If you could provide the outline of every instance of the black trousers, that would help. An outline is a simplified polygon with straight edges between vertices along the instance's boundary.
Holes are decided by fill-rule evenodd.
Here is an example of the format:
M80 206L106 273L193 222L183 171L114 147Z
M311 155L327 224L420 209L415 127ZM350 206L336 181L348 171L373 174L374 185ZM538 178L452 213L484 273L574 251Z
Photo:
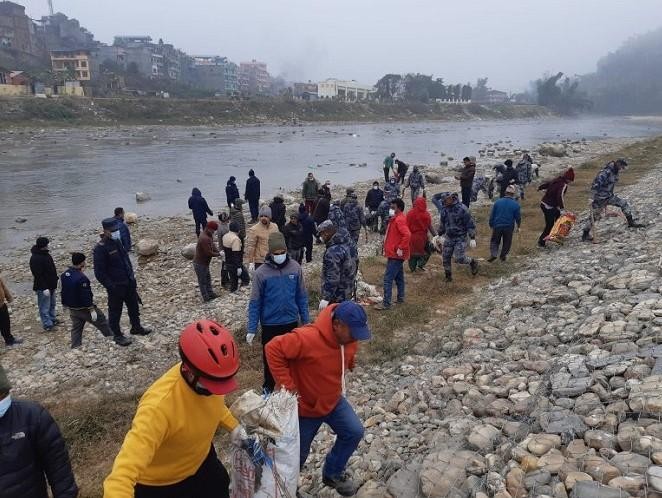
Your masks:
M512 243L513 233L514 229L510 227L504 228L497 228L499 227L493 229L490 243L490 251L492 257L497 257L499 250L499 246L501 243L501 251L500 258L504 260L510 251Z
M11 332L10 318L7 305L3 304L0 308L0 332L6 344L13 344L14 338Z
M116 285L112 290L108 290L108 320L110 328L114 335L121 335L120 322L124 303L126 305L128 314L132 330L141 330L139 306L139 300L136 287L136 283L133 282L126 285Z
M196 228L195 227L196 232L196 236L197 234L198 238L201 232L201 228L203 231L206 227L207 223L207 218L199 220L198 219L194 219Z
M250 278L248 270L243 265L239 266L235 264L231 263L225 263L226 265L229 280L230 292L234 292L237 291L239 284L240 279L243 285L248 285L250 282ZM242 271L241 277L237 275L237 270L241 267Z
M261 325L262 335L263 354L264 378L263 388L269 392L273 392L275 385L275 381L270 371L266 357L264 346L275 337L286 334L287 333L298 327L298 322L278 325Z
M305 259L308 263L312 262L312 258L314 241L312 234L309 239L305 241Z
M389 182L390 170L390 168L385 168L387 167L383 168L385 180L386 184L387 183Z
M135 485L135 498L229 498L229 489L230 479L226 470L219 460L213 446L212 446L208 455L195 474L175 484L163 486L150 486L139 484Z
M251 219L255 221L258 217L259 211L259 198L257 199L248 199L249 208L251 215Z
M545 227L542 233L539 238L538 243L539 246L545 246L545 237L547 237L551 231L555 223L561 215L560 209L555 207L548 209L541 203L540 207L543 213L545 221Z
M462 204L463 204L468 208L469 208L471 200L472 188L471 186L462 186L461 189Z

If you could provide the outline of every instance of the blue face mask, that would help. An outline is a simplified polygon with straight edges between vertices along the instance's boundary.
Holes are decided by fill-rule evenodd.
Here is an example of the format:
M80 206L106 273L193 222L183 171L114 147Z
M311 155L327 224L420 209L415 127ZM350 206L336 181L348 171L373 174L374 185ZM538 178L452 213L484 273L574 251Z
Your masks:
M7 395L4 399L0 400L0 418L2 418L8 410L10 408L12 400L10 395Z

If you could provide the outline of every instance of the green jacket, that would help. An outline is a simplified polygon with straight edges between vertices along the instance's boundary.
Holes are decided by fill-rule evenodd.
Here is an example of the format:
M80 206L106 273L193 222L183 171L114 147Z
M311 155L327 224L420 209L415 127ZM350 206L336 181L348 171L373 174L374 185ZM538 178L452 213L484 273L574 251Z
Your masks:
M317 200L317 193L320 187L318 180L309 181L307 178L302 185L302 198L305 200Z
M384 160L383 165L384 163L384 168L393 169L394 165L394 158L389 155Z

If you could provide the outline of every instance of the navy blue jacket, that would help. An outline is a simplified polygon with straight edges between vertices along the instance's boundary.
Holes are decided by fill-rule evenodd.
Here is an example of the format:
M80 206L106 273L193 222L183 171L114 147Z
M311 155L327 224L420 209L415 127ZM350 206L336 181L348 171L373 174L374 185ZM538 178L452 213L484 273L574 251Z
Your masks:
M121 239L122 244L126 251L130 253L132 246L132 242L131 237L130 230L127 224L121 218L117 218L120 223L119 228Z
M206 220L207 214L212 215L214 214L210 209L204 197L203 198L200 191L197 187L192 189L192 194L188 201L188 207L192 210L194 219L198 221Z
M432 202L439 211L440 217L439 235L445 235L450 238L462 238L468 236L473 240L476 235L476 228L475 223L468 209L465 205L459 202L457 195L448 193L438 193L433 196ZM453 196L453 203L449 206L445 206L444 201L449 196Z
M369 208L372 211L377 211L381 203L384 199L384 191L380 189L375 190L371 188L366 195L365 202L365 206Z
M0 418L0 497L5 498L48 498L47 487L47 478L54 498L75 498L79 493L71 467L69 457L64 440L56 423L46 409L34 402L21 400L13 400L6 414Z
M232 207L236 199L240 198L239 190L235 182L228 181L226 185L226 195L227 199L228 207Z
M71 267L60 276L61 286L61 298L63 306L74 309L85 309L90 308L94 305L90 281L86 275L76 267Z
M259 201L260 197L260 181L257 177L253 176L249 176L246 182L245 194L244 198L248 201Z
M489 221L489 226L492 228L508 228L513 229L516 222L518 226L521 224L521 211L519 203L511 197L505 197L497 200L493 205Z
M112 239L103 238L95 247L93 252L94 272L96 278L110 293L116 286L123 285L135 285L135 278L131 262L128 255L121 243Z
M299 221L303 228L303 233L305 241L312 240L312 239L316 233L316 227L315 222L311 216L307 212L303 212L299 211Z

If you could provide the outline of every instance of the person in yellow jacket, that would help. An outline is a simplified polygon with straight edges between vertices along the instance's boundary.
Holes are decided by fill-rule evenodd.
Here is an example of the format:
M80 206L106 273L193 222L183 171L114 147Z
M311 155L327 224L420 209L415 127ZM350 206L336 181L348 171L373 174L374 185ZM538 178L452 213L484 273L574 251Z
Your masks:
M270 233L275 233L279 231L277 224L271 222L272 214L271 208L267 206L261 206L259 213L259 222L252 226L247 233L246 255L249 265L249 271L253 272L255 270L264 263L264 259L268 253L268 241Z
M104 482L104 498L228 498L230 480L227 472L218 459L212 443L215 432L219 426L230 432L232 442L239 446L247 437L246 432L232 415L224 403L224 396L237 388L235 377L240 365L238 349L230 332L214 321L200 320L187 326L180 335L179 348L182 361L170 369L149 388L141 398L130 429L116 458L111 472Z

